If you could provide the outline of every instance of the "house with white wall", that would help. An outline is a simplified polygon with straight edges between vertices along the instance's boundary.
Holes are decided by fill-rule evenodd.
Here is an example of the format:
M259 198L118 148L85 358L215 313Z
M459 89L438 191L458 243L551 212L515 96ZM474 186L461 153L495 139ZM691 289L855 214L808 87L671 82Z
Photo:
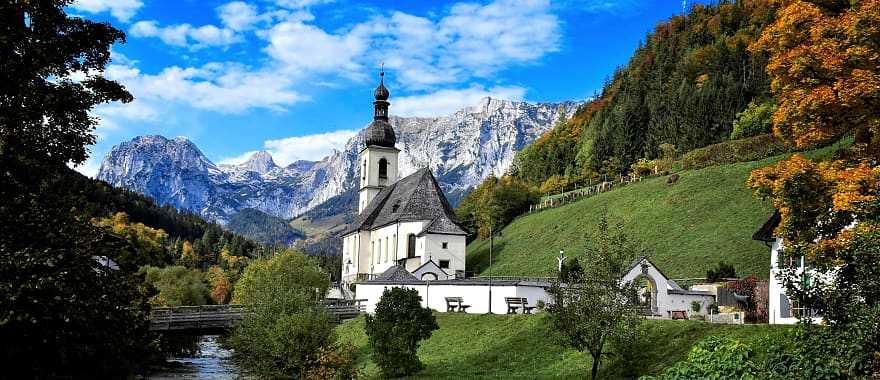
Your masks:
M752 235L753 240L761 241L770 247L770 269L768 289L769 298L768 317L770 324L794 324L798 322L800 317L810 317L814 323L822 323L822 318L813 311L799 306L795 300L788 296L784 285L779 276L782 270L781 261L781 252L783 248L783 240L775 235L775 231L781 221L781 214L776 210L771 217ZM809 273L804 257L788 259L792 260L787 267L796 266L795 273Z
M706 315L710 304L715 303L715 296L712 292L682 289L675 281L670 279L662 272L646 257L639 257L624 272L621 277L621 282L634 283L640 287L640 299L649 309L653 315L661 317L671 317L672 312L681 311L690 316L697 315ZM691 310L693 301L701 305L700 311L695 313Z
M342 283L348 284L373 278L396 266L402 266L411 273L430 263L442 269L442 279L464 273L465 267L466 233L456 222L454 213L436 179L427 167L403 178L398 175L398 153L395 132L388 121L389 91L384 87L384 71L380 83L375 91L374 119L364 132L365 146L360 152L358 159L359 181L358 215L349 228L342 233L343 247Z

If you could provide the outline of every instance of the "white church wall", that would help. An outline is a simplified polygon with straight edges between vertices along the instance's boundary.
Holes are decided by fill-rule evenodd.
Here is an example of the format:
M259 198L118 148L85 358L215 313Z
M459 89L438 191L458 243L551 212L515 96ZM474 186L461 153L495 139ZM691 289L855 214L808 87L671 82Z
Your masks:
M433 284L427 283L395 285L362 283L356 286L356 299L364 299L365 311L371 314L375 312L375 308L385 289L395 287L416 289L422 298L422 307L428 307L439 312L446 312L447 308L445 297L462 297L464 305L470 305L466 312L472 314L485 314L489 312L489 284L480 284L476 285L470 284ZM504 297L528 297L528 306L535 306L538 300L542 300L546 303L550 303L550 298L545 289L539 286L525 285L504 285L491 287L491 296L492 312L496 314L504 314L507 310L507 305ZM520 314L523 309L519 309Z
M423 238L425 252L420 262L424 263L431 259L438 264L444 260L449 260L449 268L443 268L448 274L455 274L456 271L465 271L465 260L466 244L464 236L434 234L425 234ZM446 243L446 249L442 246Z

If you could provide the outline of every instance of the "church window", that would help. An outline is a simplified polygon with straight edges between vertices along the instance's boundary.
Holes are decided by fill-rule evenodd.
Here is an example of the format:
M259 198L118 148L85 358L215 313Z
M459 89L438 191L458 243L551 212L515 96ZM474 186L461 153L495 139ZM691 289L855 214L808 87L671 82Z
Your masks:
M416 257L415 253L416 249L416 237L413 233L408 235L407 257L408 258L412 258Z
M388 162L385 158L381 158L378 163L379 167L379 178L386 179L388 178Z
M444 249L448 249L448 242L442 242L442 248Z
M388 237L386 237L385 240L385 248L384 246L386 261L387 263L389 260L389 252Z
M450 264L449 260L440 260L439 264L440 268L444 269L448 269Z

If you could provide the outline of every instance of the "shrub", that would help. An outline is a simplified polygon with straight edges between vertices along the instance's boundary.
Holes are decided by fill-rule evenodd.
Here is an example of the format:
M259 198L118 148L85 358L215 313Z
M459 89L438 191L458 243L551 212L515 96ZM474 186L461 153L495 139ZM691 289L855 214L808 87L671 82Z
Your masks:
M322 380L333 379L342 380L357 379L360 375L356 365L357 353L356 347L350 343L345 343L332 348L324 347L319 351L317 363L304 374L303 378L307 380Z
M730 138L732 140L756 136L771 133L773 124L772 117L777 108L775 104L771 102L765 102L758 104L753 101L748 106L748 108L737 114L737 118L733 121L732 126L733 126Z
M749 345L738 341L711 336L697 343L691 350L686 360L666 369L663 373L657 376L648 376L640 378L644 380L679 380L702 379L758 379L762 378L758 367L751 361L752 351Z
M333 347L334 343L333 325L316 294L324 295L329 284L327 278L314 260L297 251L287 250L269 259L256 260L249 265L236 285L233 300L248 307L252 312L236 327L228 343L236 350L236 359L255 374L261 377L301 377L318 365L322 348Z
M417 355L417 350L420 340L430 337L433 331L439 328L433 315L429 309L421 307L421 298L415 289L395 288L385 290L376 307L374 316L367 315L365 329L374 355L374 359L385 377L399 377L413 374L421 370L423 366Z
M707 274L706 276L708 282L718 282L726 278L736 278L736 271L733 265L727 263L723 262L719 262L716 268L707 270Z
M553 175L541 184L539 190L541 194L555 194L560 193L564 191L565 187L569 185L568 177L557 175Z
M210 288L203 273L197 270L189 269L182 266L172 266L161 268L146 266L141 268L140 273L144 275L144 281L147 286L155 289L158 293L150 298L150 303L155 306L164 307L192 306L209 304L212 300Z
M740 162L753 161L789 152L790 148L773 135L766 134L743 139L727 141L693 150L683 155L682 160L682 168L687 170L692 169L697 169L712 166Z
M654 170L655 166L655 162L653 160L649 160L645 158L641 158L636 162L631 165L631 172L641 177L648 176L652 174Z
M692 301L691 306L691 310L695 313L699 313L702 309L702 304L698 301Z

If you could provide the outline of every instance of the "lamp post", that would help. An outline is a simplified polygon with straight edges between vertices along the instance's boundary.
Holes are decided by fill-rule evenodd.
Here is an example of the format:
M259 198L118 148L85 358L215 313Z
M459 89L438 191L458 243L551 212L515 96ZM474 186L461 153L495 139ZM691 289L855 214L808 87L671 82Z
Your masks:
M490 228L490 234L489 265L488 270L489 284L489 288L488 293L489 297L488 314L492 314L492 277L491 273L493 260L493 254L494 238L496 234L492 228ZM502 231L498 231L497 235L500 236L502 235Z

